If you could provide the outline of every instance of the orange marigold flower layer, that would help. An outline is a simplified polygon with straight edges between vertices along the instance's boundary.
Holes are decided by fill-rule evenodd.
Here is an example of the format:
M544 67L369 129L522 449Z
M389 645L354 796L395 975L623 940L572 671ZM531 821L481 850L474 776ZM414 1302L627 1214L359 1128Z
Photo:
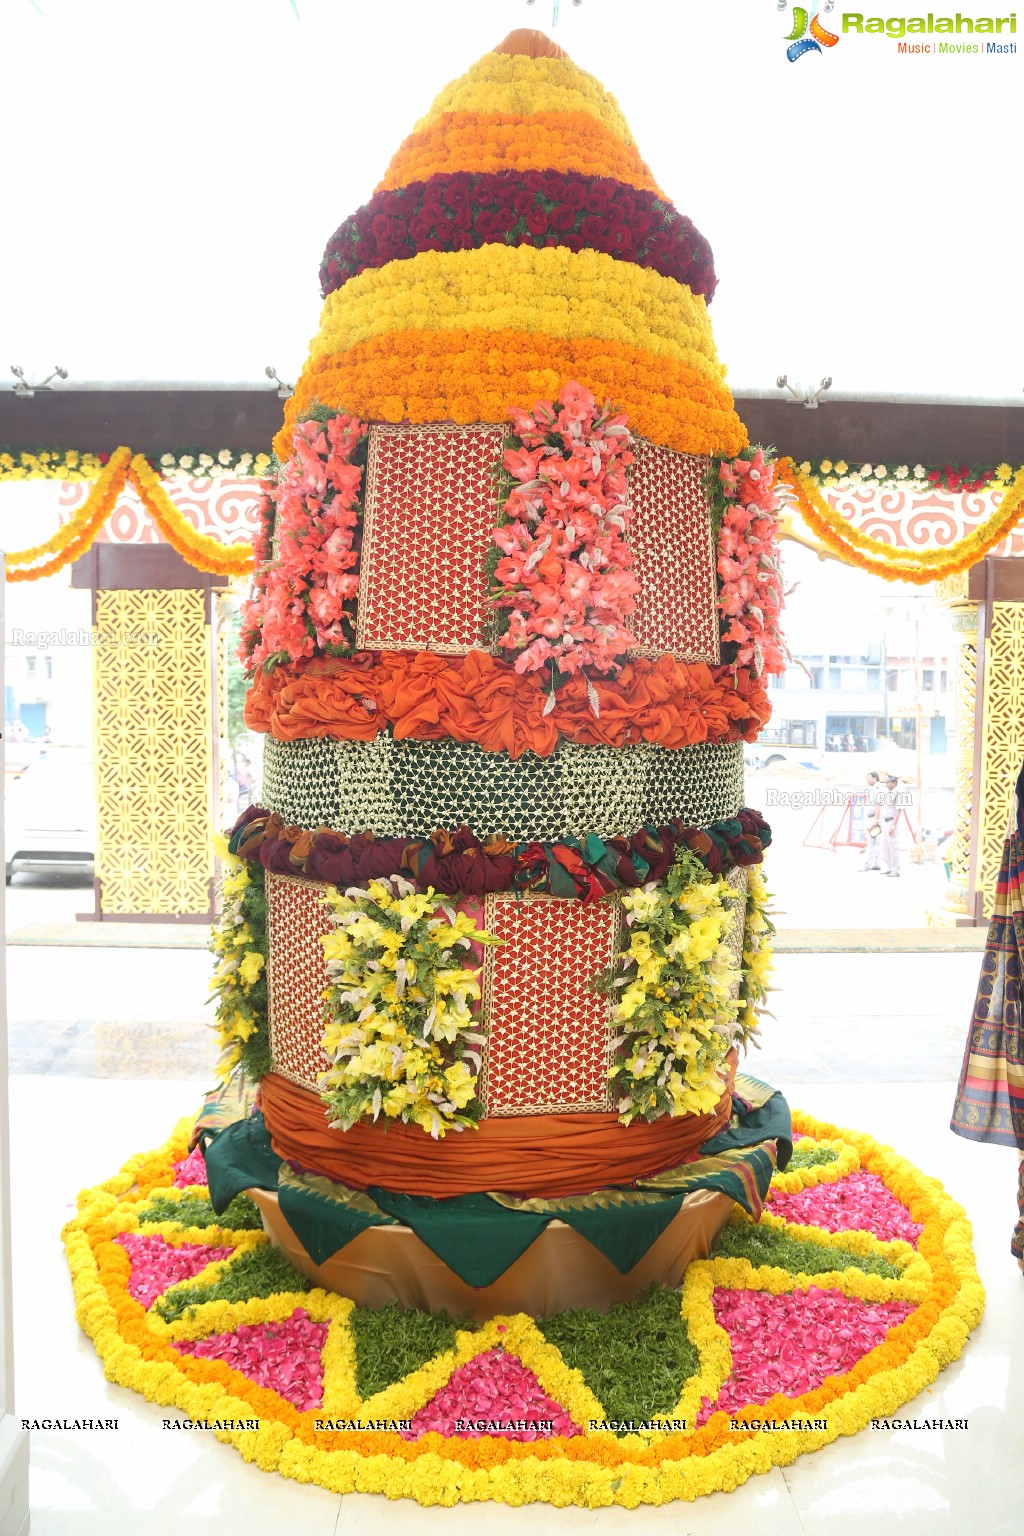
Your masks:
M637 148L628 145L589 114L550 111L525 115L453 112L441 114L428 128L410 134L398 149L376 191L391 190L434 175L461 171L494 172L507 169L577 171L590 175L612 177L664 197Z
M749 442L728 390L677 359L656 356L621 342L590 337L559 339L535 333L500 331L442 331L411 330L375 337L306 367L286 408L284 425L275 439L275 451L283 461L291 451L291 424L308 412L314 401L358 415L364 420L394 423L457 422L506 422L509 402L554 398L568 377L589 389L599 401L609 400L628 414L632 431L663 447L698 456L733 457Z

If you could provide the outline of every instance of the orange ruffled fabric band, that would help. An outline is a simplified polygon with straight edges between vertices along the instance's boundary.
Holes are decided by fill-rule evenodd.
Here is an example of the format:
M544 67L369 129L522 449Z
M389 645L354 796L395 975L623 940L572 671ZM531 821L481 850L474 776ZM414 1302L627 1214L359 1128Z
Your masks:
M432 1142L421 1128L392 1121L385 1124L359 1123L345 1133L328 1129L324 1104L318 1095L272 1072L261 1079L260 1103L274 1151L283 1159L360 1190L374 1185L397 1192L443 1198L465 1193L495 1191L522 1197L555 1197L626 1184L676 1166L690 1158L729 1123L737 1053L731 1052L726 1062L727 1081L717 1108L709 1113L622 1125L614 1113L578 1114L558 1113L485 1119L473 1130Z
M579 744L619 746L644 741L674 749L705 742L753 741L772 713L767 690L745 670L678 662L667 655L654 662L641 659L628 662L615 680L592 680L601 714L594 715L584 678L573 677L558 691L553 711L543 714L548 695L538 674L517 675L511 665L479 650L460 657L412 652L359 653L350 660L311 661L299 674L281 669L256 675L246 700L245 717L248 728L286 742L313 737L369 741L389 727L397 739L454 739L517 758L527 751L548 757L563 739Z
M725 383L717 384L679 359L654 354L616 340L588 337L558 338L536 333L481 329L440 331L414 329L378 336L306 366L286 407L284 425L275 438L275 450L283 461L292 452L292 424L309 412L314 402L358 415L364 420L394 423L457 422L506 422L509 403L553 399L569 377L628 413L631 430L658 445L697 456L734 457L749 441Z

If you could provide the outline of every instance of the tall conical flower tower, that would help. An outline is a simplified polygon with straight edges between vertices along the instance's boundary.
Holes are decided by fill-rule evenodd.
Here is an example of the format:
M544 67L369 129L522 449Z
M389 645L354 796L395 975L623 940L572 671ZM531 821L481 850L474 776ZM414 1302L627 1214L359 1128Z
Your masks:
M658 188L613 98L544 37L518 32L445 89L397 152L378 190L330 239L322 262L323 316L275 446L282 465L268 492L243 648L252 676L246 719L266 735L262 805L246 812L229 845L244 866L228 881L222 1071L256 1081L272 1149L297 1178L319 1179L318 1198L349 1210L355 1190L401 1221L395 1200L549 1202L661 1179L661 1187L729 1122L738 1045L753 1031L767 964L760 863L768 828L743 802L743 748L769 717L765 673L781 666L771 465L749 447L717 358L707 310L716 282L709 244Z

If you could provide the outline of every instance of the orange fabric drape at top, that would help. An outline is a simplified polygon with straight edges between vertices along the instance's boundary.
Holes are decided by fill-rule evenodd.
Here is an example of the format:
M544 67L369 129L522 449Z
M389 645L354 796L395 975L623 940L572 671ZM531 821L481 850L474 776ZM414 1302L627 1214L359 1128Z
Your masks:
M435 1143L417 1125L359 1123L346 1133L328 1129L324 1105L318 1095L272 1072L262 1079L259 1100L274 1150L281 1158L353 1188L365 1190L371 1186L441 1199L465 1193L494 1191L522 1197L553 1198L631 1182L682 1163L729 1123L737 1057L729 1054L727 1086L716 1109L708 1114L621 1125L615 1113L558 1113L484 1119L474 1131L451 1132Z

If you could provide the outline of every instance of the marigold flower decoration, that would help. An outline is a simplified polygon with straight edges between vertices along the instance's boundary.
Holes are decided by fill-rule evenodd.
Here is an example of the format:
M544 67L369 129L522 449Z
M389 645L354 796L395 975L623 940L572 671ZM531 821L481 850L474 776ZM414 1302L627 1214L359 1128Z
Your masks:
M472 1005L481 999L480 967L462 963L497 940L474 922L468 911L443 903L432 887L419 893L411 882L396 876L341 893L329 887L325 897L338 926L322 940L330 983L325 995L329 1017L322 1047L334 1066L318 1080L323 1099L333 1113L332 1125L347 1130L359 1120L395 1119L418 1125L436 1139L474 1125L483 1109L475 1095L484 1036L476 1027Z

